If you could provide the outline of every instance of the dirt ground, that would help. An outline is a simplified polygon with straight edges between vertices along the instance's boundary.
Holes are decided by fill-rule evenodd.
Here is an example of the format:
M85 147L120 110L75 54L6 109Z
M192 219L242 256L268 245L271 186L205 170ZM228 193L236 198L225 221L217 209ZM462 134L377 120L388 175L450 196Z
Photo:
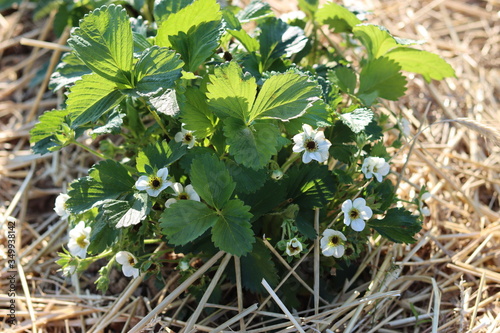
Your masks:
M391 161L394 179L401 179L398 196L409 199L425 184L433 196L427 203L431 212L416 243L410 246L373 241L371 250L360 261L356 274L331 304L294 313L305 331L362 332L500 332L500 110L500 1L458 0L365 0L349 2L371 10L368 21L385 26L395 36L427 41L421 48L441 55L456 70L456 77L428 84L418 75L410 80L406 96L397 102L384 102L381 112L403 114L410 122L412 136ZM93 283L98 267L91 267L81 278L64 279L56 263L57 253L67 241L67 223L60 220L53 210L55 197L74 179L85 175L94 158L77 147L67 147L61 151L41 156L32 154L29 143L29 132L42 112L56 107L63 97L47 91L48 71L56 65L59 54L68 49L64 46L67 35L57 38L52 31L53 13L47 18L35 22L30 18L34 6L26 1L17 8L4 11L0 17L0 227L1 280L0 285L0 332L139 332L142 327L155 332L202 331L228 331L267 332L273 324L276 332L299 330L279 309L273 313L262 305L280 301L272 298L254 304L228 284L222 288L227 295L236 294L238 299L227 297L222 304L200 303L183 293L187 286L173 269L165 273L168 284L158 291L152 281L130 280L115 272L111 290L104 295L96 291ZM15 224L16 235L15 296L18 325L11 330L8 325L11 285L7 253L8 226ZM296 1L272 0L270 5L279 14L298 8ZM196 313L203 306L212 310L194 321L182 320L189 313ZM221 255L205 265L230 259ZM352 286L356 277L361 277L363 283ZM394 139L390 132L386 136L387 143Z

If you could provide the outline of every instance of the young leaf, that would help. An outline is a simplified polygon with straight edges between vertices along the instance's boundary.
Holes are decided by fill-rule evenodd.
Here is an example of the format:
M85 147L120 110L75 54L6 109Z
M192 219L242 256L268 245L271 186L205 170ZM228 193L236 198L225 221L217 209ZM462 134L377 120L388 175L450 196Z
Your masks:
M260 25L261 33L259 37L260 47L260 52L265 65L264 70L267 70L274 60L279 58L284 55L288 57L301 51L307 43L307 38L303 30L299 27L295 26L291 26L279 19L275 18L268 18Z
M98 120L102 115L119 104L124 97L117 89L114 83L96 74L84 75L81 80L77 81L70 91L67 102L67 110L72 120L71 127L76 128L81 125Z
M210 82L207 86L208 91L207 95L209 106L217 116L222 118L227 117L234 117L242 120L247 121L249 116L249 111L253 104L255 98L257 87L254 77L247 73L243 74L242 70L236 62L230 62L229 64L216 67L213 74L209 76Z
M31 149L36 153L41 154L45 154L51 152L51 148L59 146L59 145L55 137L55 134L60 131L62 124L65 123L65 118L69 113L65 110L53 110L51 111L47 111L39 117L39 121L30 132L30 142L35 145Z
M181 108L180 117L183 123L185 123L184 128L191 131L194 131L197 138L204 138L214 133L216 124L216 118L209 109L205 95L202 91L194 87L188 87L185 92L186 102Z
M252 250L252 245L255 241L255 238L249 222L253 215L249 212L250 206L245 206L242 200L234 199L227 202L223 208L221 214L212 229L212 239L215 245L222 250L237 256L241 256L246 254Z
M96 218L92 221L90 226L92 227L89 239L90 243L87 252L94 254L98 254L103 252L112 244L116 241L119 232L116 228L109 226L108 219L104 217L102 211L100 211Z
M369 62L369 63L364 66L360 74L360 86L357 95L363 102L367 106L372 105L378 97L396 101L399 97L403 96L406 90L406 78L400 73L401 68L396 62L385 57L381 57Z
M447 77L454 77L455 73L453 69L449 64L436 54L425 51L409 48L399 47L388 52L384 57L394 61L399 65L400 65L402 70L415 73L421 74L427 82L434 80L441 80Z
M86 15L80 24L80 27L73 30L71 37L67 43L73 48L80 59L90 68L96 73L109 80L127 86L131 84L130 70L132 69L133 57L133 46L132 31L128 16L125 9L120 6L111 5L101 7Z
M158 30L156 38L156 43L160 46L171 47L180 53L182 58L186 64L185 69L191 72L195 72L198 68L208 57L212 55L214 50L218 47L220 38L223 32L222 19L222 15L219 4L214 0L196 0L191 4L183 8L176 13L169 15L168 20L164 21Z
M239 29L241 30L228 30L227 32L237 39L249 53L258 51L260 46L258 40L250 36L244 29Z
M271 157L277 153L277 149L280 145L278 140L281 136L278 128L273 123L258 123L248 126L239 119L229 118L224 121L224 134L227 139L227 143L229 146L229 152L234 158L236 162L250 168L257 170L262 168L269 162Z
M373 113L370 109L366 108L359 108L347 113L341 114L339 117L342 121L345 124L356 134L364 130L367 125L371 122L373 117Z
M211 206L220 209L228 202L235 188L235 184L230 175L224 163L218 159L216 155L210 155L204 154L192 160L190 173L191 182L194 188L201 198L207 202Z
M105 160L95 165L90 169L88 177L81 178L73 182L68 193L70 197L66 203L67 207L70 212L78 214L100 205L106 200L110 199L114 200L120 196L133 191L134 179L131 177L126 168L119 163L111 160Z
M421 224L418 220L418 217L413 215L408 211L402 208L392 208L387 211L386 215L383 219L371 220L367 225L374 229L381 235L396 243L414 243L416 240L412 237L421 230Z
M203 234L208 229L214 225L219 218L215 211L212 210L203 203L191 200L180 200L164 210L159 220L162 229L162 233L167 236L168 242L175 245L183 245L194 240Z
M103 206L103 217L108 220L109 223L117 228L128 227L139 223L146 218L146 216L151 207L151 203L148 199L148 195L145 193L136 193L130 201L114 200L108 200Z
M334 29L335 33L346 32L352 32L354 26L362 22L354 14L344 7L333 2L329 2L322 7L318 9L316 13L316 18L319 23L329 25L330 29Z
M147 165L157 170L165 167L176 161L182 157L186 152L186 146L182 146L182 143L179 143L172 141L168 144L165 140L161 142L158 142L147 145L143 150L139 151L136 160L136 167L139 172L146 172L146 165Z
M359 39L365 47L368 53L368 59L371 60L378 58L382 56L392 49L399 46L397 42L394 38L384 27L372 24L360 24L352 29L355 37Z
M135 66L134 71L135 76L138 81L135 87L138 94L142 96L156 96L161 94L165 91L175 87L175 81L181 77L181 72L183 63L175 52L166 48L162 48L155 46L146 49L142 54Z
M321 89L316 83L309 80L307 76L293 73L286 73L284 74L275 74L265 81L253 105L250 115L250 121L256 118L264 118L266 117L287 120L298 117L305 113L318 98L321 94Z

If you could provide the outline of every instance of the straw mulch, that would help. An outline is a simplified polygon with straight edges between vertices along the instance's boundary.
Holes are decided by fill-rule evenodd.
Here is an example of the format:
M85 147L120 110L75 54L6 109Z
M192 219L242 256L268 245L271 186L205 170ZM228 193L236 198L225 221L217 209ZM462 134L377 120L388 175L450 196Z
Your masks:
M412 134L393 160L393 180L399 181L399 197L410 199L425 184L433 196L427 203L431 211L417 242L411 246L397 245L374 239L366 256L360 261L358 271L331 304L311 303L311 310L297 313L290 309L268 311L266 304L280 304L280 298L271 290L269 298L250 305L237 287L237 297L224 304L210 304L205 297L198 303L182 292L213 265L224 267L231 257L221 253L199 268L194 276L181 284L176 271L167 272L167 285L157 292L150 283L139 278L131 281L115 271L111 290L104 296L95 290L93 283L98 267L93 267L78 279L64 279L58 270L56 254L67 241L67 223L59 220L52 209L56 195L65 190L69 182L84 175L95 159L74 146L45 156L33 155L29 148L28 134L41 112L56 107L61 98L47 91L47 64L52 69L63 47L67 35L57 40L51 32L53 16L34 23L30 20L33 6L25 1L18 9L4 12L0 19L0 221L2 228L0 247L2 276L0 295L0 332L138 332L148 327L148 331L179 332L201 332L234 331L263 332L277 330L317 332L329 329L336 332L500 332L500 215L499 211L500 169L499 103L500 85L500 29L498 0L480 1L427 0L423 1L367 0L365 4L375 12L369 21L383 25L399 37L427 40L424 49L441 54L454 68L458 77L428 84L419 77L412 79L405 98L398 102L386 102L381 112L401 113L411 122ZM15 222L17 239L16 256L16 315L20 324L11 330L4 322L9 312L9 284L6 259L7 221ZM271 3L277 12L294 9L294 3L276 0ZM177 320L185 312L192 314L188 321ZM295 279L294 265L286 279ZM310 285L312 300L315 292ZM200 312L209 307L211 312ZM388 142L394 138L388 133ZM228 285L221 290L233 289Z

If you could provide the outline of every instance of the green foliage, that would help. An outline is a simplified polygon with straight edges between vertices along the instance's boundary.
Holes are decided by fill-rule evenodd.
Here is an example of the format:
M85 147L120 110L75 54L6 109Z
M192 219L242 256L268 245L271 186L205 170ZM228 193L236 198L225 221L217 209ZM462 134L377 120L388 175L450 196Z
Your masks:
M106 200L110 199L114 200L126 193L131 193L134 181L125 167L116 161L108 160L100 162L92 167L89 171L89 176L81 178L72 183L68 193L70 197L66 203L67 208L71 213L79 214L99 205L103 204Z
M414 234L420 231L421 227L421 223L418 221L418 217L413 215L408 211L401 208L393 208L388 210L384 218L375 220L369 223L369 226L376 230L378 233L392 241L398 243L413 243L416 241L413 237Z
M318 22L322 24L326 24L337 33L344 32L352 32L353 28L362 22L354 14L344 7L333 2L329 2L319 9L316 13L316 18Z
M88 67L101 76L113 82L126 86L130 86L132 78L130 72L132 68L133 60L133 50L132 31L126 10L119 6L111 5L107 7L102 7L88 14L81 22L80 26L73 31L68 43L73 48L77 55Z
M290 25L274 17L268 3L255 0L243 9L231 5L222 9L216 0L96 1L75 2L59 0L46 7L57 8L59 27L78 23L68 42L73 51L64 56L52 77L50 87L54 90L69 90L62 109L45 112L31 131L31 142L36 153L45 154L75 143L102 160L91 168L88 175L71 183L67 201L57 209L71 212L70 221L83 220L91 229L88 252L92 256L83 260L70 253L59 261L66 268L74 266L81 272L92 262L126 248L141 260L143 272L156 263L155 272L160 272L163 264L147 245L150 241L167 243L190 258L211 255L218 249L241 257L243 287L253 292L262 292L262 277L275 286L279 275L269 250L261 239L265 235L271 245L279 249L290 263L300 255L286 255L283 245L297 237L306 246L328 227L345 234L355 252L353 256L321 260L322 271L329 271L333 264L339 269L359 256L373 230L391 241L411 243L421 227L419 220L405 208L393 208L398 201L390 176L367 180L370 165L362 166L368 157L393 158L382 139L390 121L376 109L381 99L396 100L405 94L407 80L402 72L418 73L428 82L454 76L453 69L437 55L416 48L421 42L397 38L380 26L363 23L348 9L332 2L320 7L318 0L299 0L299 7L308 14L306 19L297 19ZM368 220L366 228L360 232L332 218L341 211L342 203L362 196L375 214L385 214L385 218ZM326 46L328 39L319 43L319 26L326 24L341 42ZM108 275L114 263L113 259L101 271L98 288L106 288L109 283ZM79 138L86 132L95 140L90 148ZM319 210L319 231L314 228L315 209ZM244 24L253 20L257 28ZM130 18L128 14L139 14L143 17Z

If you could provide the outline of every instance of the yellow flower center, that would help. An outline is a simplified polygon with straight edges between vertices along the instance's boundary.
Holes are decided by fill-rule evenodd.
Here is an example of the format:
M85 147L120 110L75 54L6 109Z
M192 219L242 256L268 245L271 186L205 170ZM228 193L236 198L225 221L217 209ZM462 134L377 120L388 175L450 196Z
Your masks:
M313 152L317 150L318 148L316 141L310 139L306 141L304 145L306 149L310 152Z
M150 186L154 189L159 188L161 186L162 182L161 178L157 177L155 177L150 179Z
M336 246L340 244L340 240L339 236L335 235L334 235L330 237L329 242L329 246L332 247Z
M349 217L352 219L356 219L359 218L360 214L358 210L356 209L352 209L349 213Z
M85 235L81 235L76 239L76 243L77 243L79 247L84 248L87 246L86 237Z

